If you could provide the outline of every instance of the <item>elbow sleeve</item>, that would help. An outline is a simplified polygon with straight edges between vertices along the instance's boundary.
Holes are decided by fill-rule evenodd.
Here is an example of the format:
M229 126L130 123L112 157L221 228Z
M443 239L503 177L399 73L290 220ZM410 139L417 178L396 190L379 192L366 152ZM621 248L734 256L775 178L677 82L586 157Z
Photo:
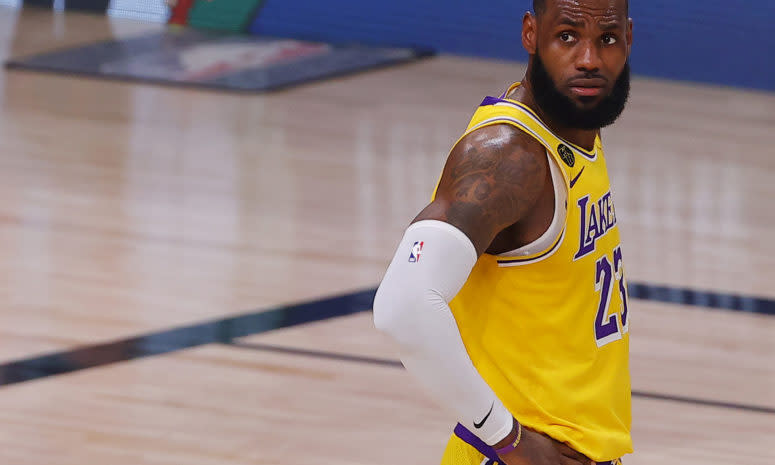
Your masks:
M456 322L448 304L461 289L476 262L477 257L473 244L460 230L446 223L429 220L413 224L408 228L379 288L374 303L374 325L398 343L403 364L437 402L456 413L459 421L473 431L485 442L492 445L503 439L511 430L513 422L511 415L475 368L465 348Z
M411 344L418 329L411 321L421 317L423 308L435 308L441 312L461 289L477 260L476 252L472 243L464 233L448 223L432 220L425 220L413 224L407 229L377 292L374 303L374 322L376 327L398 341Z

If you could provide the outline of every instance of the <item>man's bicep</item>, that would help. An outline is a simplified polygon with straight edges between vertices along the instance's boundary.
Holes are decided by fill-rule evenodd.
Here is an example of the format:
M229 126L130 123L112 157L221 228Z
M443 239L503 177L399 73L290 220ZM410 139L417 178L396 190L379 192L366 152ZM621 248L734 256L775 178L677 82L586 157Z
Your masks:
M487 220L482 218L487 212L478 204L460 201L454 201L450 202L443 198L438 197L422 210L412 222L415 223L424 220L436 220L448 223L460 230L471 240L477 252L477 255L481 255L488 245L492 238L488 238L487 231L491 228L485 227L482 223Z
M453 225L467 235L480 255L486 250L493 239L501 230L519 221L534 204L543 191L548 170L548 164L543 147L536 141L517 129L506 125L496 125L481 129L463 138L451 152L439 183L435 199L415 218L414 222L429 219L440 220Z

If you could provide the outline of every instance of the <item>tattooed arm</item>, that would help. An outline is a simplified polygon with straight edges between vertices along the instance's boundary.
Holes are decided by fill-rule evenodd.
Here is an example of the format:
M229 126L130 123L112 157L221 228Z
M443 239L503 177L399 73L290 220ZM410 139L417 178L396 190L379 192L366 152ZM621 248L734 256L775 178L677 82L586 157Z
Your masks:
M462 139L453 150L442 175L436 199L424 209L407 230L377 292L373 307L375 326L393 339L400 346L401 359L407 369L427 390L436 401L456 412L458 420L488 444L497 445L514 435L518 427L510 413L477 371L467 353L455 320L448 304L462 288L477 260L500 231L520 220L533 206L545 190L549 166L543 147L528 136L509 126L498 125L481 129Z
M534 206L546 187L549 166L544 147L532 137L509 125L493 125L476 131L463 138L452 151L442 174L435 200L418 215L413 222L430 219L446 222L461 230L472 242L478 255L483 254L499 232L520 220Z
M461 289L477 260L500 232L523 219L530 210L538 207L540 198L548 191L549 167L545 149L535 140L511 126L497 125L481 129L463 138L452 151L443 172L435 200L420 213L408 229L378 290L374 305L374 324L399 344L402 362L409 372L422 384L435 400L456 413L459 422L496 450L520 440L519 446L511 450L503 449L500 462L509 465L577 465L595 463L561 443L520 425L477 371L467 353L454 317L448 304Z

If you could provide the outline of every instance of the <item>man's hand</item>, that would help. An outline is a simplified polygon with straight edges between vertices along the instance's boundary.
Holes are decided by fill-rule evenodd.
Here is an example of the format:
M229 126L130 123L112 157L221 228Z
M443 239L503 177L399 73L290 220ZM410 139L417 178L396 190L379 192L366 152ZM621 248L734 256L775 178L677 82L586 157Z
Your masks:
M578 452L564 444L549 437L527 428L523 426L522 437L520 442L514 450L501 456L501 460L507 465L594 465L595 462Z

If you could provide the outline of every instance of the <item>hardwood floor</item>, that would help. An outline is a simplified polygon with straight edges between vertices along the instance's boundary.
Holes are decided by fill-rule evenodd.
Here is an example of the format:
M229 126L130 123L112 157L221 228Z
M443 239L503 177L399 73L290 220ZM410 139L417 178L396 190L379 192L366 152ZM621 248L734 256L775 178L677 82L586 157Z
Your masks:
M2 70L0 78L0 286L0 358L2 363L376 286L407 223L427 201L447 153L483 95L496 94L525 71L521 64L444 56L416 63L318 83L258 97ZM368 312L242 337L239 345L213 344L0 387L0 462L14 465L153 464L437 464L454 420L427 400L406 373L395 366L396 352L372 327ZM630 281L775 298L774 183L775 94L636 78L629 110L604 136ZM685 465L775 464L775 317L634 300L633 304L632 359L636 453L624 459L627 465L666 463ZM133 36L161 26L87 15L0 8L0 58L20 56L113 37Z

